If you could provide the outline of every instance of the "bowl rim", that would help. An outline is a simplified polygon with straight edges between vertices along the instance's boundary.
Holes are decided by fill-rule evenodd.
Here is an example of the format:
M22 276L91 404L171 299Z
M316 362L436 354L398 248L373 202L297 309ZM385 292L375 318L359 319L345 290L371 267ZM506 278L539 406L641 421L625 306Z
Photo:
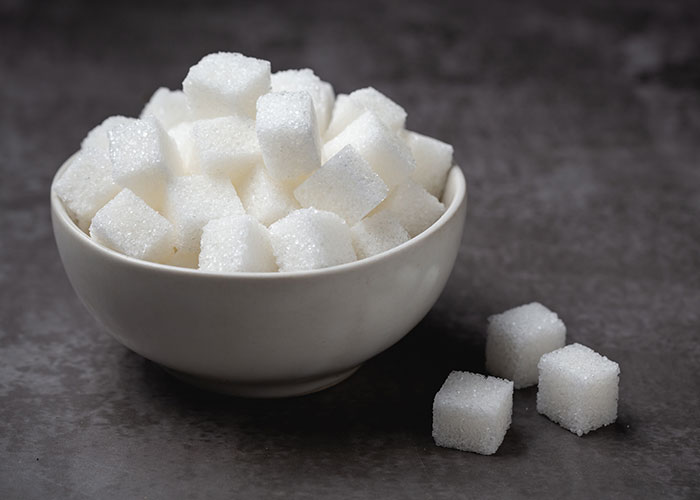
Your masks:
M54 175L50 189L51 211L57 221L67 228L69 233L80 240L83 244L107 258L129 265L142 268L147 271L196 276L200 279L230 280L234 279L273 280L290 280L338 274L370 266L380 261L402 252L430 237L448 223L458 212L462 204L467 202L467 182L461 167L453 165L448 172L446 184L453 178L456 183L452 201L446 208L444 213L429 227L421 233L396 247L367 258L351 262L319 269L282 272L248 272L218 273L158 263L139 259L125 255L97 243L78 227L55 192L54 185L77 154L77 152L64 162Z

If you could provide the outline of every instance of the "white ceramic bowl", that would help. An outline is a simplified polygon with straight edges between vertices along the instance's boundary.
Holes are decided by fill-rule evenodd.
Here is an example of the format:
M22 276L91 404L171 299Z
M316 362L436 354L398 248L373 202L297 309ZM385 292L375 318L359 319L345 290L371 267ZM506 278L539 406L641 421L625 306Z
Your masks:
M219 275L132 259L95 243L73 223L52 188L51 205L53 227L58 249L70 282L85 306L113 337L131 350L159 364L183 380L214 391L249 397L278 397L304 394L330 387L353 374L363 362L399 341L425 316L440 294L452 269L460 244L466 212L466 180L457 166L450 171L443 199L447 212L424 233L383 254L352 263L314 271L282 273L246 273ZM53 182L63 173L69 160L58 171Z

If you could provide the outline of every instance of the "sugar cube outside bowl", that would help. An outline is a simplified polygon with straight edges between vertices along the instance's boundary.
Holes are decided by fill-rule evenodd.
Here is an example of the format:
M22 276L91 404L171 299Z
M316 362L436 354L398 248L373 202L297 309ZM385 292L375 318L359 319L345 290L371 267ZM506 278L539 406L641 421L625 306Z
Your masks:
M285 397L315 392L331 386L352 375L362 363L399 341L427 314L445 286L459 250L466 213L466 181L460 168L451 168L443 197L446 209L441 218L420 235L387 252L360 261L315 271L280 273L244 273L220 275L136 260L96 244L72 221L52 188L51 205L53 228L60 256L71 284L89 311L114 338L131 350L163 366L174 375L194 385L218 392L247 397ZM64 171L70 159L56 173L54 184Z

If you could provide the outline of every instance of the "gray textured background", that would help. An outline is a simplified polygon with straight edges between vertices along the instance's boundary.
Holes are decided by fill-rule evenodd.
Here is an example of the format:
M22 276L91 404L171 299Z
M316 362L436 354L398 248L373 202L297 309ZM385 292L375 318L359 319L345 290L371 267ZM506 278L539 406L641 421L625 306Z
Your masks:
M553 497L700 498L700 318L700 8L698 2L608 1L564 3L558 1L421 3L404 1L330 3L316 1L295 7L257 2L215 3L206 7L177 2L37 2L0 0L0 496L4 498L170 498L234 497L351 498L463 497L496 498L546 495ZM372 84L407 107L409 127L452 143L470 184L470 211L458 263L443 296L422 323L398 345L366 364L355 376L331 390L301 398L260 402L222 397L192 390L113 341L84 310L66 280L53 242L48 209L48 187L56 168L76 149L85 133L109 114L136 115L153 90L162 84L177 88L190 65L207 52L227 49L272 60L274 69L311 66L341 92ZM486 316L535 299L557 311L569 327L569 340L585 343L620 363L622 372L618 423L579 439L535 412L535 388L515 393L513 424L496 456L486 457L434 447L430 434L431 400L450 369L482 370Z

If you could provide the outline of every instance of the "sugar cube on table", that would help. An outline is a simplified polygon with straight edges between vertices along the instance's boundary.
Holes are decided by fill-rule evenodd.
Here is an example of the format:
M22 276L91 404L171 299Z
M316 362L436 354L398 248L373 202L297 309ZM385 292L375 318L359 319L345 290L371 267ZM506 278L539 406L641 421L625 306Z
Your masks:
M357 152L352 145L348 145L333 156L320 168L294 190L294 196L303 207L312 207L333 212L340 216L350 225L355 224L385 199L388 193L388 188L377 174L373 171L369 165Z
M321 141L312 99L308 92L273 92L262 96L258 101L257 106L256 130L265 166L272 177L281 181L292 181L310 173L321 166Z
M382 211L363 219L351 227L354 248L357 255L358 259L364 259L383 252L395 247L409 240L409 236L407 232L400 223L398 219L390 212L386 211Z
M261 161L261 153L255 129L255 120L249 118L236 116L229 116L210 119L199 120L192 123L192 170L208 175L229 177L234 182L245 176L255 165Z
M325 138L329 140L336 136L354 120L361 116L364 111L372 111L384 125L394 132L398 131L404 127L407 115L406 111L399 105L380 92L371 87L355 90L349 95L338 96L331 120Z
M352 244L350 230L342 218L331 212L323 211L312 208L303 208L295 211L271 225L269 229L273 251L280 271L285 272L318 269L355 261L356 257Z
M538 366L539 374L537 400L537 411L579 436L614 422L617 417L620 365L585 346L575 343L541 356Z
M219 52L205 56L195 65L191 67L183 83L183 90L186 96L194 119L233 115L242 115L255 118L257 98L270 91L270 79L271 67L269 61L248 57L238 53Z
M453 163L453 146L433 138L411 131L405 131L402 136L409 147L416 164L415 169L412 174L412 179L422 186L432 195L440 200L445 185L448 173Z
M174 225L176 232L176 245L178 252L190 253L199 251L202 229L210 220L224 217L244 214L244 210L233 184L227 178L217 178L200 175L192 175L175 178L168 184L167 188L163 214Z
M539 303L535 302L520 306L490 317L487 329L486 356L486 367L489 373L513 381L516 389L522 388L537 384L538 378L537 365L542 355L565 346L566 327L558 315Z
M174 244L174 233L172 224L153 209L129 189L123 189L110 201L99 210L93 218L89 229L90 235L95 241L107 247L131 257L139 259L157 262L161 262L172 256Z
M293 91L305 91L309 93L313 101L318 126L322 135L328 125L333 109L335 98L334 90L331 84L322 80L310 69L300 69L298 70L291 70L279 71L272 74L271 79L272 92Z
M407 180L396 187L379 208L380 211L387 210L393 213L411 237L418 235L433 224L445 211L444 205L422 187L411 180Z
M170 137L156 120L150 117L144 120L132 119L116 123L108 132L113 179L119 186L128 188L145 201L156 210L161 210L165 186L170 176L179 174L182 168L176 146Z
M81 144L81 149L96 149L109 154L109 140L108 133L111 128L117 124L126 123L134 119L119 115L115 115L107 118L97 126L92 129L83 140Z
M183 122L190 120L190 112L186 96L181 90L171 90L164 87L159 87L154 93L140 114L141 119L151 116L159 121L163 128L167 130Z
M438 446L489 455L494 454L500 446L511 423L512 411L513 383L510 381L468 372L452 371L433 400L433 424L432 435Z
M273 254L268 229L248 214L211 220L204 226L201 241L201 250L199 256L199 269L204 271L222 273L245 272L271 272L277 270L277 265Z
M255 168L249 176L239 184L238 192L243 205L247 213L266 226L269 225L301 207L293 195L292 189L284 183L271 178L267 173L263 165Z
M347 145L351 144L381 178L390 189L409 178L415 167L415 162L406 144L384 125L375 114L370 111L366 111L355 120L334 138L326 143L323 148L323 157L329 159Z
M54 186L55 192L72 218L83 231L87 231L95 213L116 195L120 189L114 182L112 178L112 167L108 155L103 151L89 147L78 152Z

